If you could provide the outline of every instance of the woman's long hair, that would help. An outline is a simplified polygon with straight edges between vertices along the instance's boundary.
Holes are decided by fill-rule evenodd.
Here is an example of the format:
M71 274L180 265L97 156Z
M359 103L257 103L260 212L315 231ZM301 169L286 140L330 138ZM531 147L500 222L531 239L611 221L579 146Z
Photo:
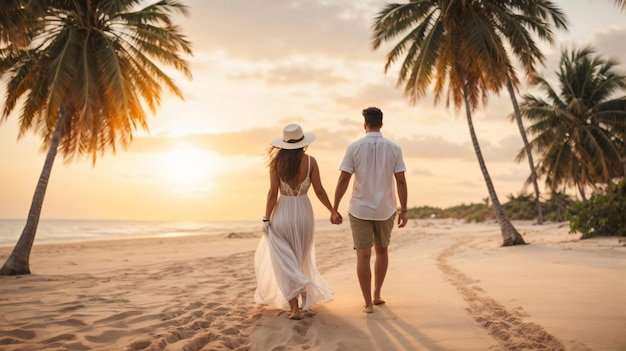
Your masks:
M273 147L269 151L270 162L269 167L274 170L283 181L288 181L297 177L299 171L300 163L304 154L304 148L294 149L284 149Z

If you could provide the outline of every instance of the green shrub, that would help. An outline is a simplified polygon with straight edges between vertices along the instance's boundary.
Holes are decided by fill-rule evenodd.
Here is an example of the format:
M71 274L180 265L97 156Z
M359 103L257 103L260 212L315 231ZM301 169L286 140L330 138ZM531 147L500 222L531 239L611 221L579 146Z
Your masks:
M577 202L570 208L567 215L570 222L570 233L580 232L582 239L598 236L626 236L626 186L623 180L616 185L610 185L604 194L594 195L590 200Z
M409 218L418 219L423 219L435 217L440 218L442 211L441 209L429 206L423 206L421 207L416 207L408 209L408 213L407 214Z
M509 219L513 219L528 220L533 219L537 217L537 207L535 199L533 195L529 195L521 194L516 197L512 194L508 196L508 202L503 204L503 207Z
M552 192L550 198L546 200L543 207L544 219L549 221L560 222L567 220L566 216L568 210L574 203L570 196L563 192Z
M439 218L446 218L463 219L469 222L484 222L490 220L495 220L495 214L488 197L483 199L483 203L476 203L464 204L448 207L443 209L430 206L414 207L408 209L408 217L414 219ZM533 195L524 194L516 195L508 195L508 202L504 203L503 207L507 216L511 220L531 220L537 218L537 209L535 199ZM554 192L549 199L542 203L542 209L545 220L554 221L564 221L566 212L574 201L565 193Z
M445 218L464 219L469 222L481 222L495 218L493 209L491 207L484 204L464 204L450 207L444 209L428 206L416 207L408 209L408 217L414 219L439 218Z

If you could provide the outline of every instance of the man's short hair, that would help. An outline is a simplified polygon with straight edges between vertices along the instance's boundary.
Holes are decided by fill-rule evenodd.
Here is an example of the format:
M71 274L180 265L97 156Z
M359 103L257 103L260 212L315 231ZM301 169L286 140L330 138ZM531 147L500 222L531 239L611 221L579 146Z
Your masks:
M382 126L383 114L381 110L379 108L375 107L368 107L362 111L362 114L365 120L366 125L370 127L376 128L380 128Z

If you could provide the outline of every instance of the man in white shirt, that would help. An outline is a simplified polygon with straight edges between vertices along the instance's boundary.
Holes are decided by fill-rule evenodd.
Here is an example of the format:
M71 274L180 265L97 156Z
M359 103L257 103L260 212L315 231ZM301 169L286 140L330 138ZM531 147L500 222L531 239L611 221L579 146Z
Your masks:
M348 187L352 174L356 175L349 207L349 217L357 259L357 274L365 303L364 312L369 313L373 312L373 305L386 303L381 296L381 291L388 265L388 248L396 214L397 204L394 188L397 188L397 193L400 204L400 211L398 215L398 227L404 227L407 222L407 186L405 176L406 169L400 147L382 136L381 131L383 114L381 110L375 107L369 107L362 111L366 136L349 145L340 167L340 174L335 192L334 209L338 210L340 202ZM370 259L372 245L377 253L374 265L374 289L372 295Z

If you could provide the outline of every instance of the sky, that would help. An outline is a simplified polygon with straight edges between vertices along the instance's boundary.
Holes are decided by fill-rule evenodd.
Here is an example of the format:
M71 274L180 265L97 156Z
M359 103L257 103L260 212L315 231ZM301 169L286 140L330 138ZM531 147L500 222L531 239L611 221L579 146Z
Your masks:
M396 85L397 66L384 73L384 49L373 51L370 44L370 26L375 15L387 1L375 0L184 0L190 11L190 17L177 17L177 21L193 45L194 56L189 58L193 77L191 81L176 72L169 71L184 94L184 101L166 93L157 112L149 117L149 131L138 131L133 142L127 149L105 154L93 166L89 158L66 163L60 155L54 164L41 215L42 219L219 221L260 219L264 212L269 182L266 153L270 141L280 136L286 124L297 123L318 138L306 151L318 160L324 187L332 200L342 158L347 145L364 135L361 112L364 107L377 106L384 112L383 135L402 146L406 165L410 207L430 205L440 207L482 202L488 195L470 140L465 114L439 103L435 105L431 93L412 105ZM609 0L554 0L568 15L570 32L556 31L557 43L542 46L547 59L541 73L552 77L562 49L590 45L600 54L626 63L626 13L620 13ZM512 111L508 94L491 95L487 106L474 112L474 124L488 169L501 202L506 202L508 196L531 192L522 185L529 174L527 161L517 164L514 156L523 148L517 125L508 118ZM45 157L39 138L31 133L18 140L17 116L14 112L0 127L0 219L26 219ZM310 191L316 218L325 219L330 215ZM340 213L347 214L349 191L342 201ZM0 94L4 98L6 82L1 81ZM528 92L528 86L521 86L521 93Z

